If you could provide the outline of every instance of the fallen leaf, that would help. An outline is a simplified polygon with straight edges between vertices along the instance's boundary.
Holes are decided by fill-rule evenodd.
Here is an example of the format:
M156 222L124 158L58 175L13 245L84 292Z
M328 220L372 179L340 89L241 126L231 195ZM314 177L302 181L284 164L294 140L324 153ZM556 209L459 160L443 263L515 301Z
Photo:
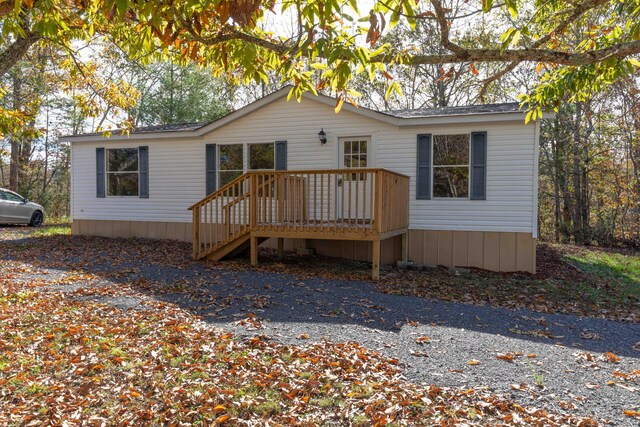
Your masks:
M515 355L512 353L507 353L503 354L498 354L496 357L497 359L509 362L513 362Z
M611 352L607 352L605 353L604 354L605 360L610 363L618 363L622 360L620 358L613 353Z
M415 341L418 344L422 344L426 343L431 339L427 336L423 336L416 338Z
M223 423L227 421L231 418L230 415L226 414L217 418L216 421L218 423Z

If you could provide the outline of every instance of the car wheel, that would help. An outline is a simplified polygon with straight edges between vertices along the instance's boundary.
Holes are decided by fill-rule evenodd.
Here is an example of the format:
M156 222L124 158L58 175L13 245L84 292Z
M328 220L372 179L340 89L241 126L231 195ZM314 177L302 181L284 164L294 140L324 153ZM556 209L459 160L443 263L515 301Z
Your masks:
M39 211L35 211L32 216L29 225L33 227L38 227L42 225L43 221L43 213Z

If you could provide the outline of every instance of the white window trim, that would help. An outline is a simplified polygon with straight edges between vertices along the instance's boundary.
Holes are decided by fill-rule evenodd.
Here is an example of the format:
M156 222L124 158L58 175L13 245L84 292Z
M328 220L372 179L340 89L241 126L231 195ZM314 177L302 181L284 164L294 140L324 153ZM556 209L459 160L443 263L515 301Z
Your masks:
M105 148L105 154L104 158L105 162L105 197L110 198L140 198L140 152L139 147L115 147L113 148ZM127 171L109 172L109 156L108 152L112 150L119 150L117 149L124 150L122 149L128 150L135 149L137 153L138 167L136 171ZM137 191L136 195L109 195L109 174L130 174L132 173L136 173L138 177Z
M434 155L436 136L463 135L463 133L445 133L441 134L432 134L431 155L431 200L456 201L466 201L471 200L471 190L470 186L471 178L471 133L464 133L464 135L468 135L468 140L469 162L465 165L434 165ZM467 183L468 191L468 195L465 197L436 197L434 192L435 182L435 169L442 167L467 167L468 171Z

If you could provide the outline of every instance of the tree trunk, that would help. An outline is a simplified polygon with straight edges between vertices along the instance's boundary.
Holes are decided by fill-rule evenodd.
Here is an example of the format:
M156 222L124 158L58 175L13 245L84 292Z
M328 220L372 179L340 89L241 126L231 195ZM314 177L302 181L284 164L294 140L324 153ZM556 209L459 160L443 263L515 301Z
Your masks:
M37 32L26 32L25 37L20 37L15 41L6 49L0 53L0 79L27 53L31 46L41 38Z
M18 136L14 134L10 136L10 147L11 151L10 156L9 189L15 191L18 189L18 185L20 162L20 141ZM13 109L17 111L20 109L21 103L21 81L18 75L14 73L12 80L13 86L12 84Z
M28 179L28 175L30 164L30 160L32 152L32 142L29 138L25 138L20 145L18 164L18 184L16 188L23 193L29 193L28 189L25 187L27 183ZM30 126L36 125L33 122Z
M581 167L580 145L581 147L581 135L580 131L582 112L582 105L579 101L576 105L573 133L573 145L572 149L573 155L573 168L572 172L573 184L573 188L574 208L572 212L573 230L573 236L577 244L584 244L584 225L582 221L582 214L584 201L582 197Z

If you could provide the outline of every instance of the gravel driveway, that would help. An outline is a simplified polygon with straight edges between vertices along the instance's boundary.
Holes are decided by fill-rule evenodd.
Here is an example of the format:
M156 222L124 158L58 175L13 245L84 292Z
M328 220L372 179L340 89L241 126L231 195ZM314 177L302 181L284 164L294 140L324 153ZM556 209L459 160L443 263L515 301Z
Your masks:
M398 359L408 379L415 382L467 388L487 388L527 405L590 416L616 426L638 426L637 420L625 416L623 411L640 409L640 382L625 381L621 374L640 369L640 325L565 315L433 301L421 298L383 294L377 291L372 283L299 276L285 273L226 269L224 263L215 265L198 263L186 268L137 263L129 265L125 274L102 282L107 286L116 286L120 283L145 282L142 295L107 299L102 302L133 310L140 299L158 299L176 304L202 317L211 324L245 336L265 335L280 342L292 344L326 340L337 342L356 341L387 356ZM106 261L84 268L89 273L104 277L115 271ZM39 268L48 281L65 272ZM63 288L53 286L50 290L58 291Z

